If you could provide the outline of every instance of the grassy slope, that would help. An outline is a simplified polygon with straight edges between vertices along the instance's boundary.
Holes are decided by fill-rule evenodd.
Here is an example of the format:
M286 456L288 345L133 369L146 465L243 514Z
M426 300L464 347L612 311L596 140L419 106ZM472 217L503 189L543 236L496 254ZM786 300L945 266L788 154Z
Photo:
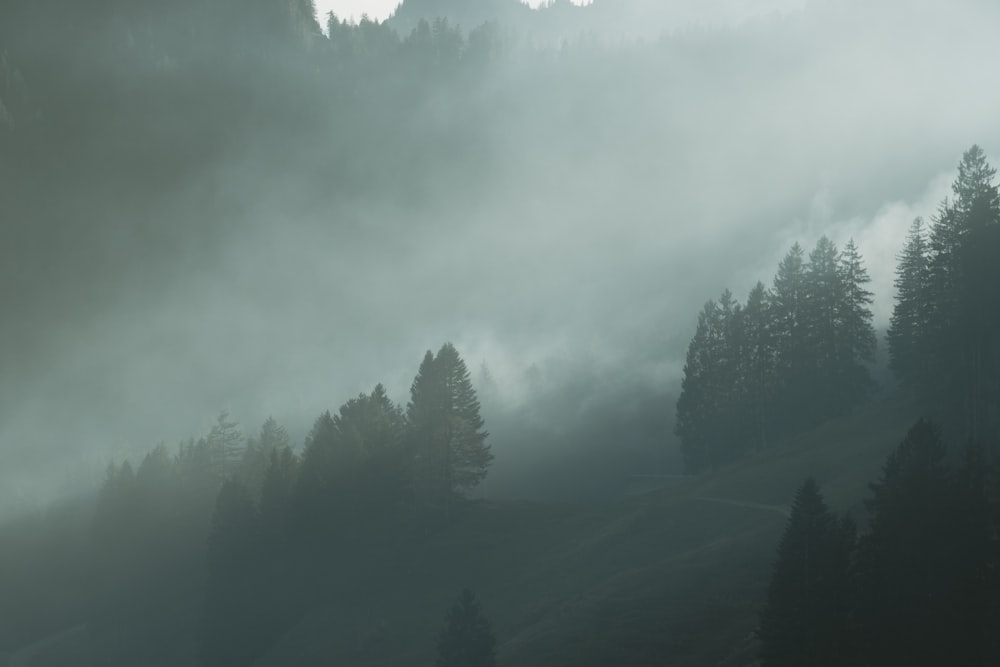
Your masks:
M623 499L602 508L574 508L511 503L474 504L451 518L451 523L406 552L397 555L363 602L332 606L308 615L258 663L259 667L326 664L373 665L433 665L435 637L440 630L444 613L463 585L471 586L480 596L498 638L501 665L527 667L670 664L675 665L745 665L753 662L753 630L766 587L775 548L786 522L782 511L805 476L815 475L832 505L841 510L853 510L856 517L869 482L877 478L886 455L899 441L915 416L906 401L897 396L835 421L713 475L691 479L670 488Z

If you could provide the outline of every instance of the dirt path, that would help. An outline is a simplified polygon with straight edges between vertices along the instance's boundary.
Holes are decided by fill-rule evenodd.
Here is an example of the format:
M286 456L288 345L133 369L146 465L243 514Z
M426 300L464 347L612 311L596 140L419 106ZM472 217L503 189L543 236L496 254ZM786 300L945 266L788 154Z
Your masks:
M778 513L786 517L790 517L790 508L783 505L771 505L723 498L711 497L697 497L696 500L726 504L734 506Z

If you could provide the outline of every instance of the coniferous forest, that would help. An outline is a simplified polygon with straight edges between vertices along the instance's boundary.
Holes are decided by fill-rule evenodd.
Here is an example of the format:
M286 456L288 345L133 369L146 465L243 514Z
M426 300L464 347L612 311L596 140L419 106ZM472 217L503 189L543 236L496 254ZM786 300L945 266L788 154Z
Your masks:
M909 14L856 1L772 3L758 11L708 3L628 1L405 0L386 18L328 11L312 0L5 0L0 3L0 666L437 665L441 667L657 665L1000 665L1000 185L996 170L1000 103L985 80L996 8L980 0L920 4Z

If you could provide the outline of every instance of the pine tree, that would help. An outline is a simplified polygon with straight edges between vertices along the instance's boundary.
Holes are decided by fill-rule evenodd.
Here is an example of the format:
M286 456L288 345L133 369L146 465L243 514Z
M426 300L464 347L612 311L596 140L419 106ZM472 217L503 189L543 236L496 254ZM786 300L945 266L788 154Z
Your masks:
M272 459L273 452L282 450L291 447L291 441L286 429L277 422L273 417L269 417L262 425L257 436L248 438L240 468L241 477L255 496L259 495L264 478Z
M400 445L405 429L405 418L401 410L389 398L382 384L377 384L370 395L363 393L345 403L334 417L333 421L339 437L347 448L354 452L357 457L367 460L381 458L396 449Z
M715 368L712 375L714 400L712 405L713 417L712 437L719 464L730 462L743 454L746 448L746 403L742 394L739 374L742 342L738 323L742 316L742 306L734 299L730 289L725 289L720 296L715 314L717 319L712 328L712 355L715 361Z
M438 652L437 667L496 667L496 642L489 622L483 614L481 607L474 593L466 587L446 617L446 625L437 642Z
M772 318L772 338L775 346L776 374L775 410L781 417L774 425L785 434L793 432L808 422L809 402L809 390L812 380L809 372L810 356L807 339L804 335L803 326L806 287L804 253L800 245L795 243L779 264L770 295Z
M346 453L342 465L350 465L351 477L340 482L349 496L348 504L360 507L370 514L378 510L389 510L398 506L404 498L406 464L403 447L406 433L406 420L401 409L390 400L383 385L377 384L370 394L363 393L344 404L333 419L338 447Z
M848 520L839 520L830 512L822 498L815 480L809 477L796 493L789 521L778 548L778 554L758 630L761 641L761 664L765 667L797 667L803 665L848 665L846 656L850 617L850 562L855 540L853 524Z
M974 145L963 156L953 188L953 199L942 204L931 228L929 269L927 330L921 352L925 373L918 385L922 397L956 433L980 440L994 437L1000 429L995 402L1000 390L994 371L1000 369L1000 315L1000 274L995 257L1000 248L1000 196L993 182L996 172L986 161L984 151Z
M337 450L336 427L329 411L325 411L315 421L305 440L301 465L295 492L296 518L306 534L316 535L331 513L337 510L331 491L337 480Z
M250 664L266 645L269 630L264 621L264 611L259 603L258 590L262 583L258 577L260 552L259 518L250 493L246 486L236 478L230 478L220 488L212 523L212 531L208 545L208 578L206 584L205 617L202 627L201 664L206 666L223 665Z
M717 456L714 450L710 428L712 413L711 407L717 399L713 396L715 363L710 339L714 336L711 330L715 325L717 306L711 299L704 306L699 315L695 334L689 344L681 387L681 392L676 405L675 434L680 438L685 472L692 474L716 466Z
M903 250L899 256L894 284L896 289L896 298L887 335L890 357L890 368L903 386L909 387L919 380L921 373L921 348L927 335L927 320L929 307L929 253L922 219L918 217L912 223Z
M411 387L411 399L408 405L407 415L414 456L414 483L417 494L433 501L446 501L454 494L466 491L476 486L485 477L492 458L477 396L467 367L452 344L446 342L435 356L427 352Z
M807 351L804 368L809 372L810 380L803 386L808 389L805 399L806 415L810 423L817 423L830 414L836 414L839 410L837 377L841 366L840 345L845 287L839 269L840 253L836 246L823 235L809 255L809 260L804 268L800 336Z
M244 443L237 423L230 418L228 411L223 411L218 415L216 423L212 427L205 441L211 469L214 475L220 480L227 478L235 471L244 454Z
M770 410L774 387L774 349L771 337L770 307L768 293L763 284L759 281L749 293L739 321L741 347L739 376L748 415L749 440L753 443L751 448L756 450L768 446Z
M860 618L863 652L881 664L943 664L949 662L937 635L941 621L939 604L953 583L949 564L954 548L949 539L948 471L944 463L945 449L939 426L922 418L910 429L901 443L889 456L879 481L871 485L872 497L865 502L871 516L871 531L861 540L859 561L861 592Z
M298 472L299 460L289 446L271 449L270 461L261 484L259 510L263 538L273 542L285 539L288 521L291 516L293 497Z
M837 378L840 391L838 407L846 410L869 398L874 386L868 367L874 360L877 338L872 322L873 314L871 308L874 294L866 288L870 278L856 245L851 238L845 247L838 265L839 280L842 292L838 312L840 323L837 348L838 366Z

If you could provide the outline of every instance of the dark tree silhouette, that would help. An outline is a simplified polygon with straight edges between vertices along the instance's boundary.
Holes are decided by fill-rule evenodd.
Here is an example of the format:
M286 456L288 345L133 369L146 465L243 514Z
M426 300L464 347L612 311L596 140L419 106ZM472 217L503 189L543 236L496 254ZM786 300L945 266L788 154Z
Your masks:
M259 496L266 472L271 464L273 452L282 450L291 446L291 441L285 428L277 423L277 421L270 416L262 425L258 434L247 439L247 443L240 466L240 475L255 496Z
M471 489L484 479L492 458L477 396L467 367L452 344L446 342L435 356L428 350L411 387L411 399L406 410L412 447L414 490L418 497L433 502L446 501L451 497Z
M848 664L847 657L850 611L850 567L855 538L854 524L847 519L839 520L830 512L822 498L815 480L811 478L806 480L797 492L788 524L780 543L765 607L761 615L758 635L762 642L761 656L764 667Z
M894 284L896 291L896 298L887 335L890 357L890 367L903 386L911 387L919 380L922 355L921 345L926 335L928 311L928 284L929 276L927 240L922 219L918 217L912 223L903 249L899 256Z
M938 425L923 418L913 426L887 460L880 481L871 485L872 496L866 503L871 514L871 531L861 539L859 554L859 616L862 654L881 664L987 664L990 615L987 599L991 588L991 536L984 486L985 467L980 456L971 452L957 475L945 463L946 448Z
M446 616L446 625L437 642L438 652L437 667L496 667L496 641L489 622L483 613L475 594L466 587Z
M745 306L735 301L727 288L717 300L707 302L698 316L697 328L688 348L680 394L676 404L675 434L680 438L685 469L689 474L719 467L763 446L772 438L788 436L847 411L870 398L874 385L869 368L873 360L876 339L872 321L872 294L864 287L870 280L856 245L851 240L842 254L828 238L821 238L805 263L800 245L795 244L781 261L770 292L759 282L750 292Z
M1000 315L1000 270L995 259L1000 247L1000 196L994 181L997 172L988 164L981 148L973 145L963 156L958 168L958 176L952 187L953 198L942 202L931 226L927 252L926 287L918 298L919 243L915 238L908 239L900 270L912 274L899 289L897 307L901 321L894 324L890 341L896 356L902 355L903 365L895 368L901 380L913 383L925 407L961 439L970 438L980 443L995 439L1000 432L1000 416L995 406L1000 390ZM916 310L921 323L911 347L920 364L915 368L906 368L907 342L905 320Z

